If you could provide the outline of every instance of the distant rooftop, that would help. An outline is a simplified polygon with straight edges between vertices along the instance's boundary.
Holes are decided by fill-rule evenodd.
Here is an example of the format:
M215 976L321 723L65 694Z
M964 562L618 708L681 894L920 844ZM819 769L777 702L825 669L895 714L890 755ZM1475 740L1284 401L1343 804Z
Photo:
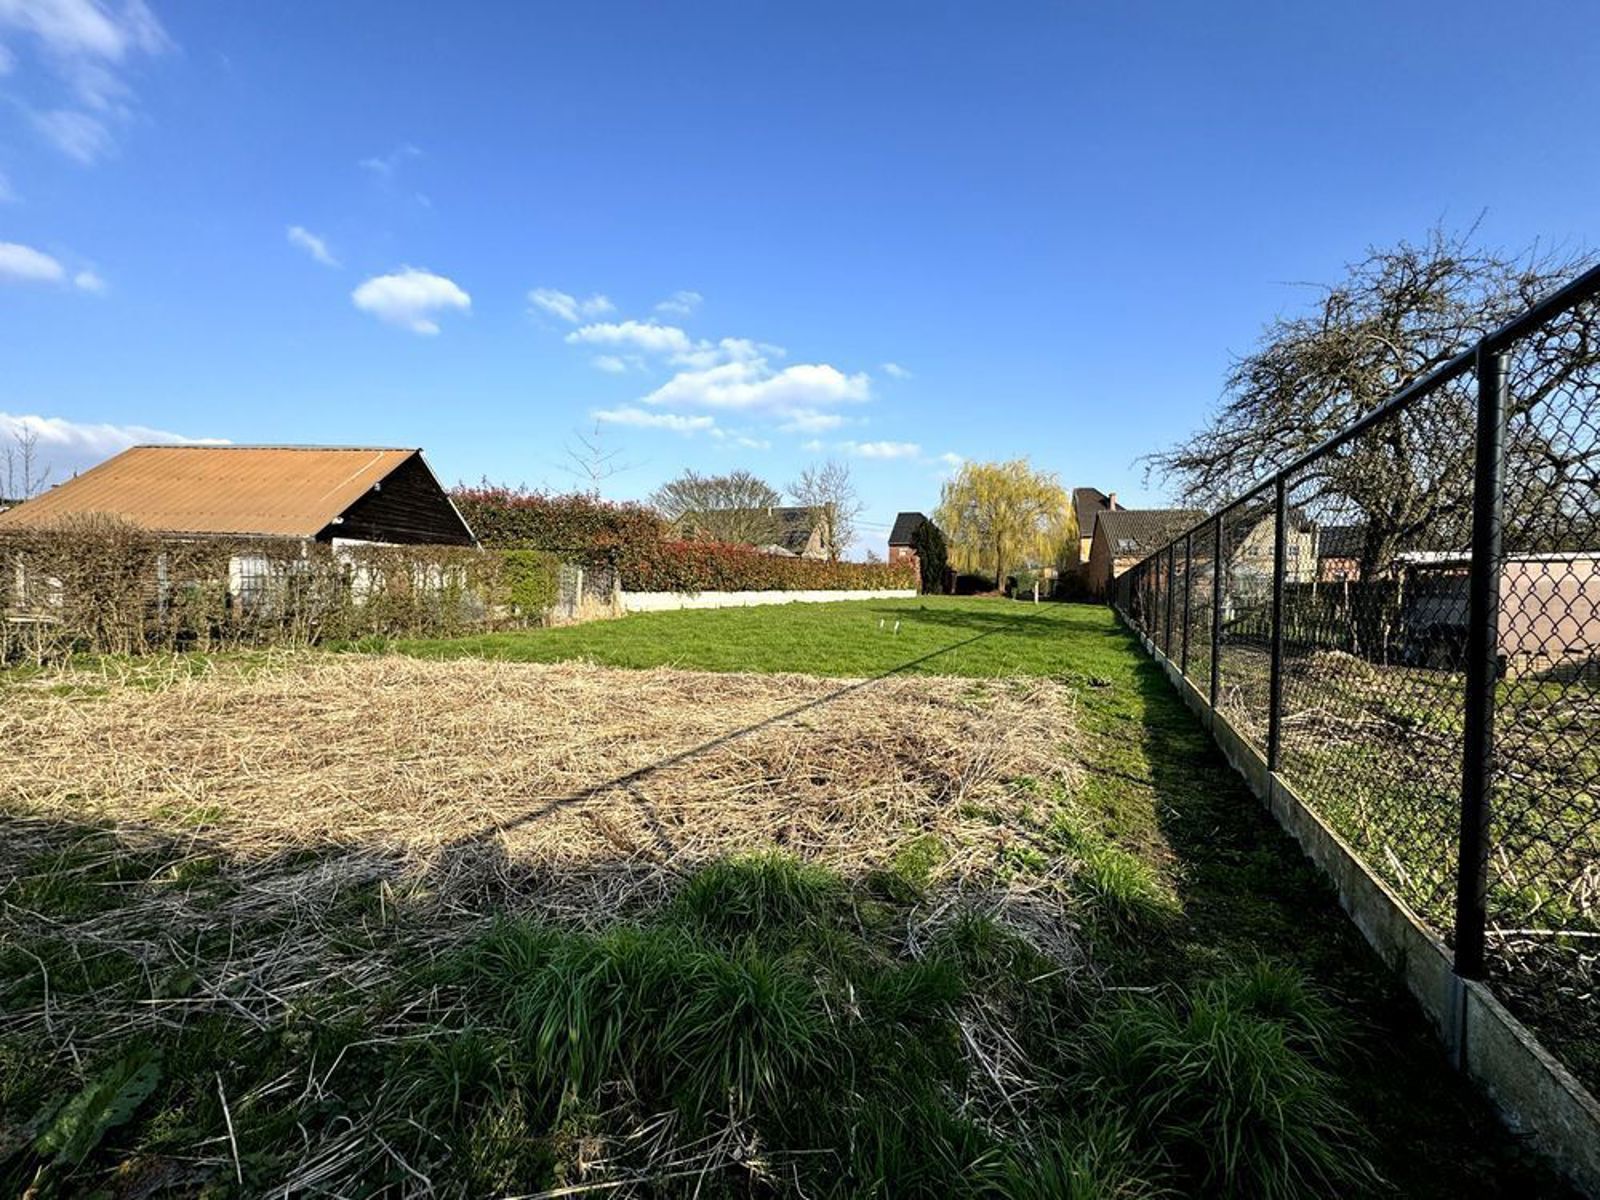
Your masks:
M1203 510L1181 509L1131 510L1130 509L1101 510L1097 515L1098 528L1104 532L1113 554L1119 557L1155 551L1203 520L1207 515Z
M888 538L888 546L909 546L918 529L924 524L928 523L928 519L922 512L899 512Z

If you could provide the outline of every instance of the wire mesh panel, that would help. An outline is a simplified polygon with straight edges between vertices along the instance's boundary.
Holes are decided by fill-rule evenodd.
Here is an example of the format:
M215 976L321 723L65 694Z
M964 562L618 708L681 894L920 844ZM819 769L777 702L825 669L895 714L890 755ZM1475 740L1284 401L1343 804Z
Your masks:
M1222 625L1218 649L1220 682L1217 707L1234 728L1260 749L1265 749L1269 719L1270 659L1274 548L1274 494L1269 486L1253 492L1222 515Z
M1452 928L1461 797L1470 504L1474 452L1475 390L1470 377L1452 380L1286 479L1282 685L1279 770L1305 802L1317 809L1434 930L1446 935Z
M1495 650L1499 665L1490 810L1486 948L1489 970L1512 1009L1529 1021L1591 1086L1600 1085L1600 348L1582 334L1598 316L1591 306L1513 346L1508 356L1503 508L1503 550L1496 583L1499 606Z
M1120 580L1117 603L1130 622L1178 662L1197 690L1433 929L1456 942L1456 969L1468 978L1487 973L1496 991L1586 1085L1600 1090L1600 300L1599 269L1481 342L1200 526L1159 547Z
M1211 632L1216 570L1215 545L1216 522L1207 523L1189 537L1189 599L1185 626L1187 634L1187 663L1185 675L1204 696L1208 693L1211 664Z
M1150 627L1147 631L1164 653L1166 649L1165 631L1166 627L1166 573L1168 573L1168 562L1165 545L1160 553L1156 555L1154 565L1150 566Z

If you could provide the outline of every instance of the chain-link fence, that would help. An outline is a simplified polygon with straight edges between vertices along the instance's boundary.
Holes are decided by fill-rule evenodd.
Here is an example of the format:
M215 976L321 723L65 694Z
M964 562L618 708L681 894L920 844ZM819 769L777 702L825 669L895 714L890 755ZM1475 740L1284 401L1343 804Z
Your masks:
M1485 980L1591 1090L1600 1090L1600 347L1590 342L1600 271L1590 272L1131 569L1118 581L1114 602L1128 621L1176 663L1201 695L1424 921L1454 946L1456 973Z

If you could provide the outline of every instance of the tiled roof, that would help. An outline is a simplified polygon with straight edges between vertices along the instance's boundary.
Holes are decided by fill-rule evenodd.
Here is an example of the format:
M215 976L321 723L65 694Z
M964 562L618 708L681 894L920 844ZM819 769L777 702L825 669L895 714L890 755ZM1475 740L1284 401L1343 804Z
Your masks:
M1323 526L1317 536L1317 548L1319 556L1326 558L1357 558L1362 553L1365 531L1363 526L1330 526Z
M921 525L927 523L928 518L920 512L899 512L897 516L887 542L892 546L909 546L914 535Z
M1184 509L1129 510L1130 509L1101 510L1097 515L1097 536L1103 531L1113 555L1119 557L1154 552L1205 519L1206 513L1200 510Z
M1081 487L1072 489L1071 498L1077 523L1079 538L1092 536L1096 517L1099 512L1107 509L1111 502L1109 496L1092 487Z

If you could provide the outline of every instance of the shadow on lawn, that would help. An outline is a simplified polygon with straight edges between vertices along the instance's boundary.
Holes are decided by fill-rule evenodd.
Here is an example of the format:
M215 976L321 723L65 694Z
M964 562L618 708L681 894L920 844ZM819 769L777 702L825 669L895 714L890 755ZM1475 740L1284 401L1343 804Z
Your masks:
M1110 630L1138 660L1125 682L1125 691L1090 713L1100 735L1084 766L1110 796L1148 787L1154 828L1143 832L1171 857L1170 877L1183 909L1171 938L1146 944L1117 969L1126 984L1142 986L1199 978L1225 964L1262 955L1298 966L1338 996L1359 1030L1347 1101L1373 1132L1375 1163L1401 1195L1569 1196L1573 1195L1538 1159L1521 1151L1480 1097L1453 1071L1420 1010L1339 907L1334 889L1248 789L1158 667L1125 629Z
M869 677L847 683L822 696L713 738L572 794L552 799L513 819L488 824L449 844L447 850L460 850L541 820L562 809L596 800L616 789L623 789L632 798L655 835L659 846L669 853L676 849L650 805L636 790L636 785L656 773L824 706L885 679L914 670L935 659L993 636L1001 630L989 629L924 654Z
M981 601L990 608L979 609L970 607L946 607L939 599L930 604L870 605L867 610L887 620L913 621L919 624L941 625L955 629L972 629L1018 637L1047 638L1085 634L1104 635L1107 631L1103 620L1088 615L1099 611L1098 607L1047 602L1038 606L1005 599Z

